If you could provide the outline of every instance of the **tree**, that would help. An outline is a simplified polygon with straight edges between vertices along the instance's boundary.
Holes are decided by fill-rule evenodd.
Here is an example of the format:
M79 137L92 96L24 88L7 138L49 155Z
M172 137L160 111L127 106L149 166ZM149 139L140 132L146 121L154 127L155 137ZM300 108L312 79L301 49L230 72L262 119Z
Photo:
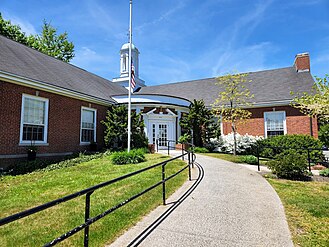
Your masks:
M4 20L0 12L0 34L8 38L23 44L28 45L28 40L26 34L21 30L20 26L12 24L9 20Z
M218 77L216 85L218 85L220 91L218 97L215 101L213 105L216 114L221 116L222 121L226 122L230 122L234 138L234 145L233 154L236 155L237 145L236 141L237 125L236 127L237 122L242 123L251 117L251 112L241 107L246 107L252 105L246 100L255 97L250 92L248 88L245 87L245 83L247 82L246 77L248 74L244 73L242 74L228 74L224 76Z
M127 148L128 134L128 111L126 106L124 105L117 106L111 105L107 112L106 120L101 122L106 126L104 139L107 147L111 148L115 148L122 149ZM143 147L147 147L148 141L145 135L144 130L144 123L141 117L141 113L136 115L136 111L131 111L131 135L132 147L137 148Z
M214 130L218 128L214 121L214 117L213 112L209 109L207 109L205 105L203 100L197 100L193 99L195 100L190 104L189 109L189 113L181 118L180 122L180 126L188 131L191 137L193 133L193 140L195 145L199 147L203 147L206 142L212 137L214 136Z
M44 20L44 22L41 35L31 35L27 36L21 29L19 25L14 25L8 20L4 20L0 12L0 34L6 37L23 44L29 46L46 54L54 57L66 62L69 62L74 56L74 44L68 41L68 34L65 32L61 34L57 35L57 30Z
M63 61L68 62L74 57L74 44L67 40L68 36L69 35L65 32L61 34L57 35L57 30L48 23L44 21L42 33L41 35L31 36L28 37L29 46L42 52L46 54L59 59Z
M297 94L293 101L292 105L297 108L303 113L311 117L317 117L324 122L328 123L329 119L329 76L328 74L323 78L316 77L316 81L312 91L314 92L308 93L305 92L301 94Z

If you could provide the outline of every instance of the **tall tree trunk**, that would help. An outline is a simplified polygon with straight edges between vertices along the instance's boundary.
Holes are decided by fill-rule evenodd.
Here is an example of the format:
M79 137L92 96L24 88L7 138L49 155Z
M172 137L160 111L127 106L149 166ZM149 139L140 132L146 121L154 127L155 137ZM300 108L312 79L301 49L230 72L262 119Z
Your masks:
M236 156L237 145L236 138L236 131L235 124L236 123L232 122L232 128L234 140L233 155Z

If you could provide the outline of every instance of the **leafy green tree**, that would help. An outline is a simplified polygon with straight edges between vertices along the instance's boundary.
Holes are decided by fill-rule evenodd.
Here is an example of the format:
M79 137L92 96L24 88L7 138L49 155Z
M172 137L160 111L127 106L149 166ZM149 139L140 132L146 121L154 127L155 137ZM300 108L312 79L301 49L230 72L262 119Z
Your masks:
M31 36L28 37L29 46L42 52L46 54L59 59L63 61L68 62L74 57L74 44L68 41L68 34L65 32L61 34L57 35L57 30L48 23L44 21L42 33L41 35Z
M127 148L128 134L128 111L126 106L124 105L117 106L111 105L107 112L106 120L101 122L106 126L104 139L106 146L112 149L122 149ZM136 148L147 147L148 141L145 135L144 130L144 123L141 117L141 113L136 115L136 111L131 111L131 147Z
M180 122L180 126L184 129L188 131L188 134L193 135L193 140L195 145L199 147L203 147L206 142L212 137L214 136L214 133L217 128L217 124L214 121L214 116L213 112L209 109L207 109L205 105L203 100L194 100L189 107L189 113L181 118Z
M297 108L303 113L308 115L311 117L317 117L324 122L328 123L329 119L329 76L328 74L323 78L316 77L316 81L312 91L314 92L308 93L305 92L301 94L297 94L293 101L292 105Z
M0 34L6 37L23 44L29 46L46 54L54 57L66 62L69 62L74 56L74 44L68 41L68 34L65 32L61 34L57 35L57 30L48 23L44 21L41 35L31 35L27 36L21 29L20 26L12 24L9 20L4 20L0 12Z
M242 74L229 74L217 78L217 83L215 84L219 86L219 94L213 105L215 113L221 116L222 121L226 122L230 122L234 138L234 145L233 154L236 155L237 146L236 139L237 128L236 124L244 122L251 117L251 112L243 108L251 105L252 104L246 100L255 97L250 92L250 91L245 85L247 81L245 77L249 74L244 73Z
M21 30L20 26L12 24L11 21L7 20L4 20L0 12L0 34L8 38L23 44L28 45L28 40L26 34Z
M323 124L325 125L320 126L319 133L319 140L327 147L329 147L329 123L327 124Z

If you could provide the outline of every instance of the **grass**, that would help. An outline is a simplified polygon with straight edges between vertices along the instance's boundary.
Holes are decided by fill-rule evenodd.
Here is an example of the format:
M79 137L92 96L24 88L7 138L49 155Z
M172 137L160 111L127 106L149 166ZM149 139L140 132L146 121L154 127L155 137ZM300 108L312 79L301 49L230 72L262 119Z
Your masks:
M235 156L231 154L217 153L203 153L203 155L209 156L215 158L217 158L232 162L237 163L241 163L241 161L240 156L237 155Z
M295 246L309 247L320 246L329 246L329 183L323 182L307 182L272 179L267 179L275 189L281 199L284 206L289 226Z
M97 184L126 174L168 159L168 156L154 155L146 155L148 161L139 164L123 165L113 165L108 156L97 159L71 167L46 172L42 171L16 176L6 176L0 177L0 218L19 212L78 191ZM85 195L33 215L8 224L0 228L0 246L39 246L48 242L84 222L84 215ZM162 203L161 185L155 189L98 221L90 226L90 246L103 246L111 242L124 231L138 222L143 216ZM96 191L91 195L91 217L101 213L147 187L161 180L161 166ZM171 194L187 180L187 170L166 183L167 196ZM80 232L62 242L59 246L83 246L83 231ZM180 161L175 161L167 164L166 169L166 177L182 168L186 164Z
M245 163L241 160L244 155L237 155L235 156L231 154L217 153L202 153L202 155L210 156L210 157L222 159L228 161L235 163ZM260 165L265 165L268 160L269 159L263 158L261 156L260 161Z

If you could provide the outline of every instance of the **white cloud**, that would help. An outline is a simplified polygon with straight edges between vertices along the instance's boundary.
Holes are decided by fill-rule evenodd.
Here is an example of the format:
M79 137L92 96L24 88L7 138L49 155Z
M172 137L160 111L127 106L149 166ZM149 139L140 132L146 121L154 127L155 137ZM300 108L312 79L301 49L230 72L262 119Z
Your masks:
M274 1L270 0L271 1L265 1L258 4L252 9L244 15L239 18L232 24L220 32L214 40L213 44L209 46L208 50L200 56L199 62L196 66L211 70L212 76L216 76L237 70L240 72L255 71L268 68L265 64L267 54L276 51L277 49L271 42L264 41L253 44L246 44L249 38L253 33L257 27L262 21L266 12L272 3Z
M176 57L173 57L158 53L159 54L154 54L154 52L152 53L157 59L157 63L150 61L142 61L141 67L142 69L141 75L141 79L145 80L147 85L153 85L157 84L174 82L188 80L191 75L191 70L190 63L184 61ZM147 72L144 75L143 71Z
M28 35L33 35L37 34L37 32L35 28L31 23L26 20L22 20L22 19L16 16L11 15L7 13L4 13L3 15L4 19L9 20L10 20L12 24L20 26L21 30L24 32Z
M223 53L218 59L216 65L212 69L212 76L216 76L225 74L225 73L237 71L242 72L258 71L268 69L270 68L264 64L266 64L267 56L273 52L277 50L272 44L268 42L262 43L250 46L241 47L237 49L228 51Z
M91 21L95 27L103 29L107 33L112 37L114 37L119 40L125 40L125 38L128 32L128 21L123 23L122 20L122 16L120 11L116 11L115 9L109 9L107 6L98 4L96 1L88 1L87 4L88 13L92 19Z
M71 62L73 64L79 67L84 68L88 68L89 71L98 74L102 76L109 74L109 72L113 72L114 73L116 72L114 68L115 68L114 64L117 63L111 57L107 55L102 55L104 54L108 54L108 52L104 51L104 53L100 54L94 50L88 47L82 47L78 49L77 49L75 53L75 56Z
M151 21L147 22L144 23L136 27L135 29L137 32L141 32L146 28L149 26L158 24L158 23L166 20L172 15L176 12L181 9L185 6L185 1L179 1L176 6L168 10L157 18Z

